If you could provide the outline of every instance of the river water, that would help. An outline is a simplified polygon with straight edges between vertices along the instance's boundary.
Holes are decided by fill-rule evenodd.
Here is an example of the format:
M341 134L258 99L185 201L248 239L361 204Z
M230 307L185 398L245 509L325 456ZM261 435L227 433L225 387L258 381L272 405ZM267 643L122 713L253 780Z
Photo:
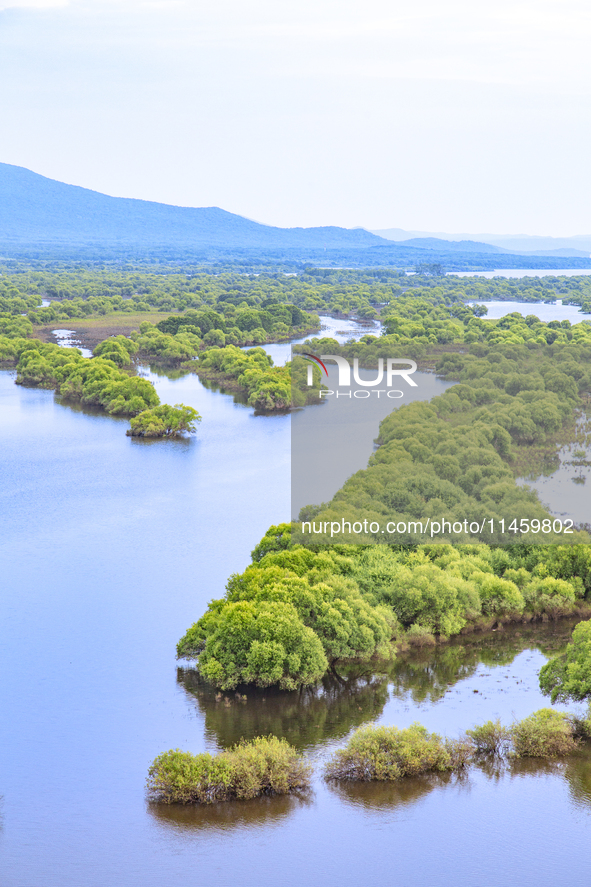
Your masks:
M13 372L0 374L2 478L0 501L2 583L0 665L0 883L5 887L169 887L183 883L225 887L262 885L412 885L418 887L499 887L515 883L533 887L563 883L588 886L591 874L587 842L591 827L591 759L583 753L563 764L512 767L496 772L473 768L464 779L409 781L400 786L330 787L318 775L308 798L253 801L199 810L147 804L143 786L150 761L161 751L177 747L197 752L222 748L244 736L276 732L306 751L318 767L354 726L373 720L405 726L414 720L451 735L497 714L508 722L547 704L537 689L537 672L548 654L564 645L572 625L544 626L414 654L397 662L385 675L349 675L345 684L326 681L317 691L299 694L251 693L246 701L217 700L192 669L176 667L174 644L212 598L222 595L227 576L246 567L250 551L268 527L290 515L290 416L257 416L233 397L202 385L193 374L177 379L151 374L162 400L195 405L204 420L191 441L145 442L125 437L127 422L60 404L52 392L15 386Z
M591 315L583 313L578 305L564 305L561 299L551 303L506 301L474 302L468 302L472 305L484 305L487 309L487 314L484 319L498 319L514 312L521 313L525 318L529 315L534 315L544 322L569 320L572 325L591 320Z

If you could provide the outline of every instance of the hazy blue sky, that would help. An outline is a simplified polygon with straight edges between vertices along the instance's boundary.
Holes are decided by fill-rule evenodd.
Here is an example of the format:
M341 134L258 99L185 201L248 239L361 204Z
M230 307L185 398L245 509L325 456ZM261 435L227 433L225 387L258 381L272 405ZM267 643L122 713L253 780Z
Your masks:
M374 228L397 227L422 230L520 232L561 236L591 232L590 122L591 6L582 0L388 0L206 0L111 0L0 2L1 160L27 167L53 178L113 194L195 206L217 205L263 222L285 226L333 224Z

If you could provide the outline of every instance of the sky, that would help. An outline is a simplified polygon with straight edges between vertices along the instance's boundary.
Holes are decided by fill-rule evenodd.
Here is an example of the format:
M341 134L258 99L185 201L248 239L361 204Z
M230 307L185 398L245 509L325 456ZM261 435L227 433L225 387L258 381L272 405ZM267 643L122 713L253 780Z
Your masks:
M26 167L49 177L110 194L188 206L218 206L267 224L286 226L338 225L437 231L520 233L557 236L591 233L590 145L591 141L591 6L582 0L425 0L298 0L0 0L0 161Z

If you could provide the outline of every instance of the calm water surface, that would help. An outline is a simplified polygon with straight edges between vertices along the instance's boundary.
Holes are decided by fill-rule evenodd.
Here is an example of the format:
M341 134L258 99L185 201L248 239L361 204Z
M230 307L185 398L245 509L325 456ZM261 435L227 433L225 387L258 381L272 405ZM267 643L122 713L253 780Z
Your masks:
M188 442L142 442L125 437L126 422L61 405L51 392L14 386L13 373L0 372L0 437L2 476L0 491L1 620L0 669L0 882L3 887L167 887L181 883L205 885L394 885L490 887L564 884L589 885L591 869L587 843L591 830L591 761L584 754L565 763L488 772L474 768L463 780L411 781L401 786L330 787L317 778L312 793L304 799L273 799L198 810L148 804L143 789L151 760L164 749L215 750L245 736L271 731L286 736L319 764L355 726L374 719L403 726L416 720L452 736L488 716L521 717L545 704L537 689L537 673L546 655L564 644L571 625L504 633L502 643L470 641L403 659L382 675L343 675L344 683L327 681L316 693L250 695L244 703L230 696L218 702L192 669L176 667L174 644L212 598L222 595L227 576L248 564L250 550L269 526L289 516L290 416L255 416L249 408L187 376L178 380L153 376L162 400L194 405L204 417L197 435Z
M553 303L505 301L469 302L473 305L480 304L488 308L488 312L484 319L498 319L516 311L524 316L534 315L544 322L568 320L574 325L583 321L591 321L591 315L583 313L577 305L564 305L560 299Z
M468 271L448 272L448 275L462 277L480 277L491 279L496 277L509 278L538 277L536 278L568 276L587 276L591 274L591 269L500 269L489 271Z

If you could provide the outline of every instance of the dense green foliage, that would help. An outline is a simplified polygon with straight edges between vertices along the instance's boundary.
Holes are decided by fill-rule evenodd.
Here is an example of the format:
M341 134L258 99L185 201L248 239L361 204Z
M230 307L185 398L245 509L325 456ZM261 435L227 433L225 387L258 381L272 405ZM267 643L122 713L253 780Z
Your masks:
M527 488L516 485L514 475L532 472L539 466L539 451L568 426L574 424L575 414L591 391L591 328L583 323L572 330L549 330L559 336L550 344L511 342L477 343L470 346L470 353L446 353L438 359L437 370L443 377L460 381L429 403L415 401L392 412L380 425L379 448L370 458L368 468L353 475L328 505L306 511L303 521L313 516L318 530L325 523L347 522L351 526L361 516L381 528L370 537L377 542L413 543L426 540L415 521L474 522L480 529L476 537L484 542L507 541L498 530L517 521L516 539L528 533L537 533L537 542L559 541L550 514ZM332 353L355 355L366 361L384 347L380 343L330 347ZM439 534L436 541L469 541L473 536L465 526L462 533ZM388 522L404 528L388 538L379 532ZM337 533L336 541L362 541L358 533ZM336 540L332 532L326 534L314 532L313 542ZM515 323L505 330L513 337ZM572 342L562 340L572 334ZM304 533L298 540L307 541Z
M200 355L195 371L203 378L214 380L227 387L232 387L245 392L249 404L259 410L286 410L291 406L291 392L289 367L273 367L273 361L262 348L252 348L244 351L232 344L224 348L209 348Z
M500 755L506 750L511 738L511 731L502 725L499 718L494 721L490 720L481 725L476 726L471 730L467 730L466 734L473 743L477 754Z
M138 350L138 346L133 340L122 335L118 335L107 338L96 346L93 352L93 357L103 357L114 362L117 366L121 367L130 365L132 361L132 357Z
M131 333L130 338L135 345L139 357L162 364L175 364L192 359L197 356L204 345L196 331L189 326L181 327L180 331L175 334L162 332L159 328L147 321L143 321L139 326L139 330Z
M403 270L385 269L328 269L292 264L289 276L276 267L255 267L247 261L242 269L237 262L232 270L226 266L211 267L172 263L149 267L131 264L106 268L99 266L13 263L1 265L0 312L18 314L33 309L33 323L51 323L72 318L122 311L133 313L150 310L177 311L213 306L219 311L222 304L262 308L273 316L270 305L289 303L306 311L348 314L352 312L368 318L375 316L375 306L387 304L404 291L448 303L475 300L554 301L558 297L569 303L591 307L591 278L584 276L551 276L543 278L485 279L478 277L433 277L420 275L406 276ZM50 308L39 308L42 299L52 300ZM292 318L292 326L301 325Z
M573 720L568 714L545 708L538 711L512 726L511 733L513 753L516 757L554 757L567 755L574 751L577 745Z
M241 574L230 577L225 598L212 601L203 617L189 629L176 648L179 657L198 658L201 675L219 687L234 687L241 682L265 686L273 682L285 687L312 683L333 664L349 660L362 661L381 656L391 656L396 643L420 644L436 635L447 637L472 629L491 627L498 622L518 620L528 621L578 612L591 588L591 547L584 545L543 546L534 544L495 548L484 545L430 545L411 547L337 545L315 551L296 545L289 547L289 524L272 528L253 553L253 564ZM301 654L304 637L311 645L313 636L317 640L312 670ZM276 649L275 660L263 659L259 652L262 641ZM294 654L295 669L288 670L290 652Z
M129 436L151 438L176 437L186 433L192 433L196 431L196 422L201 421L201 417L195 409L182 404L177 404L173 406L164 404L141 412L130 420L130 429L125 433Z
M189 804L193 803L208 804L219 801L251 799L263 795L282 795L308 788L310 780L310 768L290 745L284 740L271 736L257 738L249 742L244 741L214 756L206 753L196 755L178 750L171 750L158 756L150 767L147 783L148 791L152 799L172 803Z
M573 632L572 641L563 654L553 658L540 671L540 686L543 692L551 695L552 702L559 700L563 701L569 699L580 700L591 696L591 620L578 624Z
M224 348L210 348L201 353L194 369L202 378L213 380L226 388L231 388L244 392L250 405L261 411L285 410L295 406L318 402L320 386L320 371L316 367L313 372L314 384L311 388L306 386L306 368L302 359L294 360L294 368L290 363L282 367L274 367L272 358L260 347L243 350L233 345L229 345Z
M57 345L43 343L36 340L13 340L18 353L17 383L55 389L64 398L100 407L111 414L132 416L159 404L159 399L152 384L145 379L126 374L110 359L96 357L91 359L83 358L78 349L65 349Z
M471 759L472 751L471 743L460 740L444 740L437 734L428 732L422 725L415 723L406 729L369 725L360 728L353 733L345 748L337 751L325 767L325 776L330 779L365 781L392 781L403 777L414 776L432 772L446 772L463 769Z

